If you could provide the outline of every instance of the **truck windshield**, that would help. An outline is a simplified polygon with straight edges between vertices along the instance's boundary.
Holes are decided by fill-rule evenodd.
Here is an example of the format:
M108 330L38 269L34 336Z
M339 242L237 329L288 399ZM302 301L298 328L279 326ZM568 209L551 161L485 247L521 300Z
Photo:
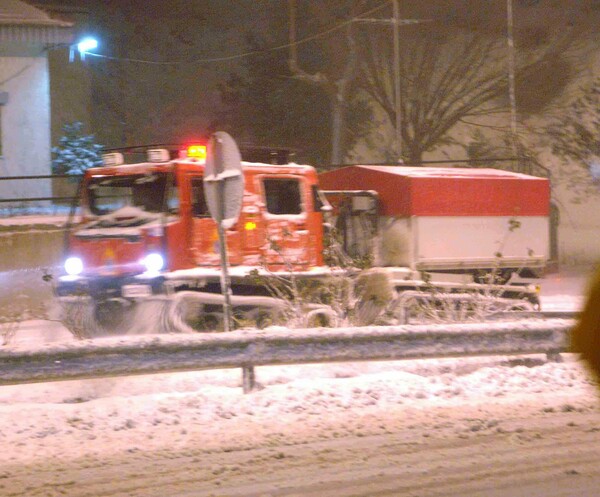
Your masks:
M140 211L151 213L160 213L166 210L170 213L177 213L179 206L177 191L172 173L152 173L148 174L141 174L121 176L102 176L92 177L87 186L89 206L91 212L95 215L102 215L111 214L124 208L135 208Z

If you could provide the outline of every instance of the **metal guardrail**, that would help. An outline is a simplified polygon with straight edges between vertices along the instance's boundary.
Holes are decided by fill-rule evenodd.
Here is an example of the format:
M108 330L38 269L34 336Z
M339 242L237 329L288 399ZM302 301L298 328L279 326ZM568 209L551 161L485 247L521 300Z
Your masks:
M20 180L45 180L66 179L79 181L84 175L64 174L56 174L54 175L39 175L17 176L0 176L0 182ZM73 200L73 195L69 196L56 196L34 197L28 197L4 198L0 199L0 204L5 203L11 203L16 204L21 203L44 202L50 201L55 202L69 202Z
M254 389L254 366L335 362L416 359L492 355L547 354L550 358L568 350L568 335L574 321L562 319L538 320L529 321L439 325L407 325L403 326L337 329L292 330L282 332L253 330L224 333L172 335L144 335L125 339L115 337L42 346L31 350L0 348L0 385L185 371L230 368L242 368L244 393Z
M38 175L16 176L0 176L0 181L19 180L42 179L67 179L72 178L79 179L84 176L81 174L57 174L53 175Z
M505 311L492 314L485 319L491 321L521 320L528 319L569 319L571 320L578 319L580 315L580 311L572 311L557 310L553 311Z
M73 197L64 197L56 196L54 197L28 197L18 198L0 199L0 203L18 203L39 202L45 201L60 202L69 202L73 200Z

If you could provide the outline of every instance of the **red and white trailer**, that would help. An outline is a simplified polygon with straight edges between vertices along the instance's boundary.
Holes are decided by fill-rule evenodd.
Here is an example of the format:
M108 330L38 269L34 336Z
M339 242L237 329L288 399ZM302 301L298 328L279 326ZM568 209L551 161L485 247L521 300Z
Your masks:
M329 196L337 214L337 226L343 234L347 251L354 255L372 254L375 266L390 267L405 267L415 271L424 271L479 274L494 270L507 276L517 271L528 275L542 271L547 261L549 252L549 227L550 185L547 179L507 171L491 169L390 166L384 165L354 165L320 174L319 181L322 189L331 192ZM346 192L353 192L350 200ZM371 216L373 210L379 214Z

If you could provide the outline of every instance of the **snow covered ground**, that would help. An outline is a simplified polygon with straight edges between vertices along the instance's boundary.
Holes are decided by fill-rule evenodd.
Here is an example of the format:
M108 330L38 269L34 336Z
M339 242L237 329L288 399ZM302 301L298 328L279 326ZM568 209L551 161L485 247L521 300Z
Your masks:
M380 454L382 446L402 434L404 444L421 444L425 440L452 440L452 450L458 450L459 440L485 435L486 443L519 444L529 435L529 428L539 422L536 433L553 433L552 422L574 413L579 418L568 418L563 422L578 424L584 415L589 427L600 431L600 412L595 382L575 356L566 356L563 363L548 363L544 357L466 359L312 365L257 368L257 378L263 389L248 395L242 394L240 370L212 371L0 387L0 496L33 495L243 495L401 495L372 490L383 482L377 472L367 476L373 487L359 492L351 483L336 492L334 483L341 475L326 456L306 458L302 471L294 462L293 453L301 459L302 447L338 454L339 446L315 449L314 443L343 443L349 462L359 456L354 451L369 439L363 450ZM582 304L588 272L567 271L547 276L542 289L544 310L577 310ZM177 460L180 468L195 458L194 470L209 472L186 486L183 475L140 483L141 475L149 479L151 461ZM257 450L275 450L239 466L229 479L223 468ZM266 459L279 465L287 464L276 482L261 474ZM45 324L43 335L47 341L70 339L57 324ZM498 495L571 495L551 491L520 493L517 486ZM317 470L324 480L319 488L308 487ZM471 455L474 464L485 464L486 449L479 456ZM455 495L425 490L410 495ZM541 449L549 458L554 449L552 442ZM586 485L577 495L594 496ZM433 467L425 468L423 477L431 478ZM588 478L590 485L598 483L595 473ZM462 495L497 495L487 491ZM298 477L298 485L282 484ZM120 458L127 461L129 472L124 470ZM551 475L540 475L540 482L550 479ZM85 468L96 468L87 478ZM123 481L139 482L128 488Z
M542 310L548 311L557 310L578 310L583 304L589 281L594 269L590 267L567 267L558 272L548 274L541 282L541 288Z
M67 213L63 214L58 214L50 215L46 214L42 215L9 215L0 217L0 226L27 226L27 227L39 225L61 227L65 225L67 221L69 208L61 208ZM3 211L2 214L6 214Z

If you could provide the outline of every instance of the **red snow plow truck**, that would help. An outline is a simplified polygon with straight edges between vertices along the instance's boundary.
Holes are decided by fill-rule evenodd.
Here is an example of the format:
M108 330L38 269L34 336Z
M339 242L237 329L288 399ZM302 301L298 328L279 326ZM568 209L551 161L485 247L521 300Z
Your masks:
M402 323L429 320L480 318L499 311L539 309L538 289L529 278L542 274L548 255L549 180L495 169L408 167L393 165L354 165L318 174L312 166L266 162L240 162L243 181L239 213L224 229L233 315L238 325L264 326L276 322L301 326L343 323L354 325ZM64 323L77 335L88 336L150 329L196 331L223 329L223 288L218 227L210 214L205 193L206 146L202 144L180 150L150 148L143 160L126 164L126 153L105 154L103 166L85 171L66 241L65 274L58 278L56 289Z

